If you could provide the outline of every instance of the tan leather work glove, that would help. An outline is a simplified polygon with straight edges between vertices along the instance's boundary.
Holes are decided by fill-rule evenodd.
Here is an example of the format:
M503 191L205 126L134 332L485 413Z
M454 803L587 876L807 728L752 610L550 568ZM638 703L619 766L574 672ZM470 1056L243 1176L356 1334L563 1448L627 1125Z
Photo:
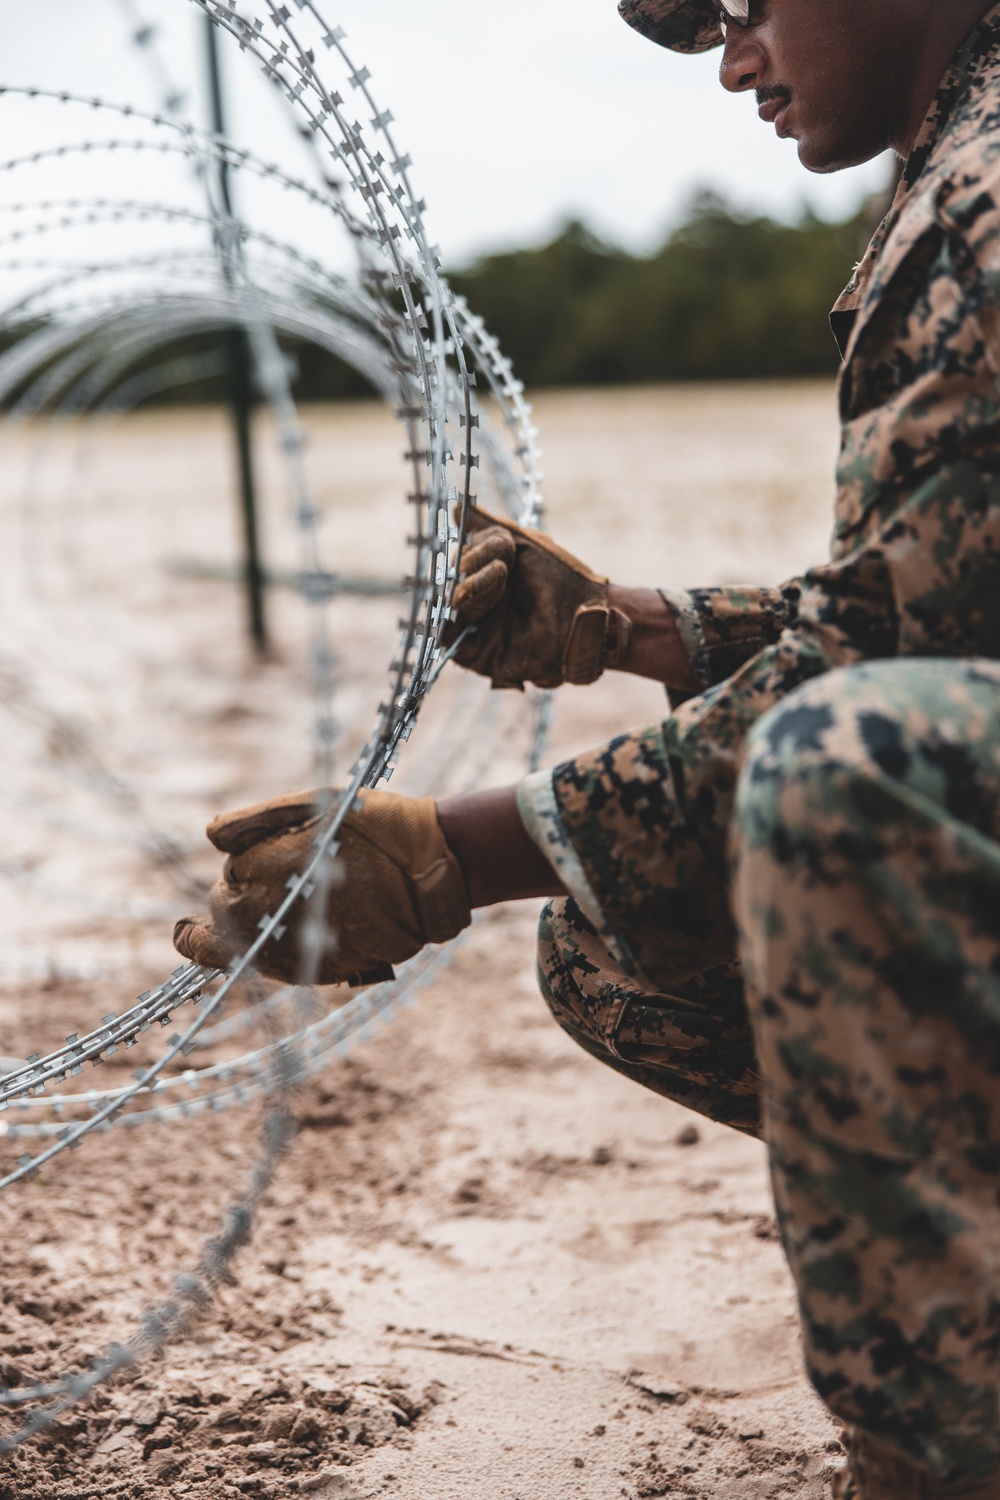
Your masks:
M447 942L471 922L471 910L462 872L441 831L433 798L415 799L380 790L360 791L360 808L348 813L337 835L340 848L324 909L330 934L316 973L306 975L299 928L317 914L305 897L290 910L284 935L267 943L255 960L256 969L271 978L294 984L305 978L320 984L375 982L393 977L392 966L414 956L425 944ZM174 944L182 955L209 968L227 968L259 935L261 917L274 914L286 896L289 878L304 871L315 855L315 841L332 819L335 794L325 790L290 794L215 818L206 831L211 842L227 855L222 877L210 893L210 918L183 918L175 927Z
M608 579L596 574L545 536L473 508L468 511L468 538L459 564L462 578L454 598L455 617L444 636L445 646L452 644L466 627L475 624L475 632L463 641L454 658L461 666L488 677L496 688L522 687L526 681L547 689L566 683L587 684L596 680L606 668L618 665L627 651L630 625L625 616L609 605Z

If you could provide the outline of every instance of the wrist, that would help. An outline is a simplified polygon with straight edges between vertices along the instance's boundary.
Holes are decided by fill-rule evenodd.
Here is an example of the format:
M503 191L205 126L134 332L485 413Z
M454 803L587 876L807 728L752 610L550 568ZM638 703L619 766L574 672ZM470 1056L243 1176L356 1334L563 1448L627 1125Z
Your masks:
M509 900L560 895L564 888L548 861L526 831L518 809L516 786L455 795L436 801L437 819L444 838L460 869L472 908L489 906Z
M629 623L629 637L626 650L614 669L663 683L667 687L686 692L699 692L702 684L695 676L681 639L673 613L657 590L608 584L608 601L610 606L625 616Z

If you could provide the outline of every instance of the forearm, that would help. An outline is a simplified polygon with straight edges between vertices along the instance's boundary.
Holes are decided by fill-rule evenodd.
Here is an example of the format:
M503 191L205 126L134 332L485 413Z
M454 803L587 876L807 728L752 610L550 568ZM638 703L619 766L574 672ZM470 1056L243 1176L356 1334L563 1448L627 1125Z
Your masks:
M483 907L523 898L565 895L564 888L548 861L525 830L518 808L516 786L461 794L438 800L437 813L442 833L461 867L472 908Z
M556 896L567 892L546 857L526 831L518 807L516 786L455 795L436 801L439 825L461 868L473 908L524 898ZM610 603L629 618L631 633L628 654L617 668L687 692L697 692L701 685L692 672L671 611L656 590L609 585Z
M680 636L673 613L657 590L642 588L629 588L611 584L608 591L610 604L629 619L631 634L627 653L616 669L663 683L667 687L688 693L698 692L703 686L693 671Z
M778 587L735 585L664 591L663 597L699 693L729 678L763 649L776 643L785 629L794 626L797 619L801 584L796 578Z

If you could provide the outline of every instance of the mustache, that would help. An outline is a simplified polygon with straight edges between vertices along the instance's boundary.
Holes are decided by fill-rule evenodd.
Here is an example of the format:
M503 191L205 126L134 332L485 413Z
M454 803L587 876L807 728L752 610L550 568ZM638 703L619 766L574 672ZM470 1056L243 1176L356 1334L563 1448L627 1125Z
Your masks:
M783 85L770 86L757 88L755 92L758 108L768 102L779 100L790 101L792 97L791 89Z

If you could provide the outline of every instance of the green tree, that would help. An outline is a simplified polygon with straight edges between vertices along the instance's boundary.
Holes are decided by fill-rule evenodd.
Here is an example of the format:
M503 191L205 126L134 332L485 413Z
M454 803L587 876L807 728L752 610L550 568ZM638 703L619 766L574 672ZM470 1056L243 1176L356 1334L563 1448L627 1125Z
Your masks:
M849 276L863 238L865 214L831 225L807 213L794 225L738 214L715 195L701 194L682 223L652 257L636 257L603 243L578 222L571 222L552 242L538 249L486 257L451 277L452 284L485 319L524 381L532 386L813 375L835 371L839 359L828 324L829 309Z

